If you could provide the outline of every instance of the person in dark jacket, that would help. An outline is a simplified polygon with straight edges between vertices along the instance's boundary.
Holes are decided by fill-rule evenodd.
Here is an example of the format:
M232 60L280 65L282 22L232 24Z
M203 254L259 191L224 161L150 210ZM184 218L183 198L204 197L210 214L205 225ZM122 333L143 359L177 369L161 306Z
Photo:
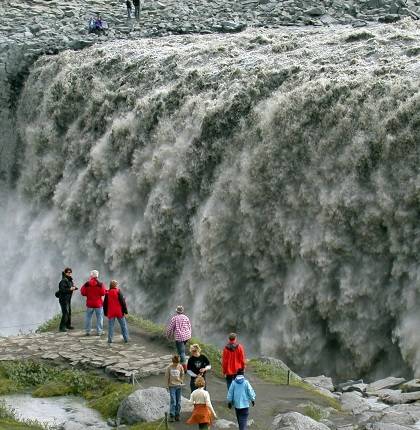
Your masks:
M121 330L122 335L126 344L129 340L128 335L128 330L126 321L125 317L128 313L127 306L124 298L121 292L118 287L118 283L116 280L112 280L110 284L110 288L106 293L103 306L104 310L104 314L108 317L108 344L112 344L114 329L115 319L117 319L119 323Z
M190 356L187 363L187 373L191 376L190 384L190 388L192 393L196 388L195 383L197 376L202 376L205 381L206 376L206 372L210 370L211 366L209 361L207 357L203 354L201 354L201 348L198 344L194 344L190 346Z
M138 21L139 20L140 8L140 0L133 0L133 3L135 11L135 17Z
M72 268L66 267L62 273L62 278L59 284L59 301L62 313L62 316L59 327L60 332L64 332L68 330L72 330L73 328L71 325L71 300L73 292L78 289L74 285L72 275Z
M99 272L96 270L92 270L90 274L90 279L81 287L81 295L86 297L85 330L86 336L90 336L92 315L95 313L96 317L96 334L100 337L103 333L103 302L102 298L106 292L105 285L98 280Z
M132 18L131 17L132 9L132 5L131 0L126 0L127 14L128 19Z

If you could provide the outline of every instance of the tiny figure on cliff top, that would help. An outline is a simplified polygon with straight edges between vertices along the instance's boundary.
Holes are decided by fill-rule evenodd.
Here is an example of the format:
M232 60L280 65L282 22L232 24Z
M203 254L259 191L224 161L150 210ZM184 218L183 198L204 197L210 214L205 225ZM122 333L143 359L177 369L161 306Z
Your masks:
M126 0L127 14L127 18L130 19L131 19L132 8L132 4L130 0Z

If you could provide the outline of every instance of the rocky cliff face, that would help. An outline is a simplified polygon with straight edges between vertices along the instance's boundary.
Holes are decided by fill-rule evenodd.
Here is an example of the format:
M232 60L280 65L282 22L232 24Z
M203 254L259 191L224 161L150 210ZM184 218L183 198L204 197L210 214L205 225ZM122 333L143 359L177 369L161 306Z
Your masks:
M419 125L418 23L409 17L391 26L272 29L249 29L239 34L183 35L137 40L136 30L124 34L136 40L104 41L82 51L67 50L57 55L42 55L47 49L80 48L99 39L76 32L75 22L83 21L68 2L60 11L72 30L50 38L48 28L38 30L38 36L7 34L16 45L3 46L3 122L2 147L9 157L2 157L3 176L8 183L2 201L0 239L7 244L0 268L8 286L5 295L17 321L26 319L30 309L37 318L55 307L53 294L60 266L74 265L80 279L94 266L122 281L134 309L163 321L176 303L183 302L192 316L196 332L222 340L225 331L239 330L251 350L280 355L299 370L341 374L386 373L395 368L417 368L416 306L419 197L418 193ZM30 305L21 301L29 287L38 287ZM298 7L308 16L311 2ZM33 307L38 297L50 298ZM139 32L155 31L146 25Z

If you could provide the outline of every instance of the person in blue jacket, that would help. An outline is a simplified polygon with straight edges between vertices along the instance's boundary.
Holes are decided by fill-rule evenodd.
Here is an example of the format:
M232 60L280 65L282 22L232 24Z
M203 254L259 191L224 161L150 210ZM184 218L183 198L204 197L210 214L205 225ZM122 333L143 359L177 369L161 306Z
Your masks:
M227 396L228 408L230 409L234 406L238 423L239 430L247 430L247 425L249 413L249 404L252 403L252 406L255 406L255 399L256 397L255 392L248 380L244 376L244 369L239 369L235 378L230 386Z

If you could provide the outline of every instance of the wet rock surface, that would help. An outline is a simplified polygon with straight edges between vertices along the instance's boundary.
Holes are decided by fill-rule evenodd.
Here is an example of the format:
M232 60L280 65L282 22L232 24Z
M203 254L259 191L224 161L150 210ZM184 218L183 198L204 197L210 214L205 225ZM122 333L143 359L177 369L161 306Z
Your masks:
M0 338L0 361L7 361L21 359L38 359L58 362L63 361L74 367L103 369L107 373L126 379L140 378L164 373L167 364L171 359L171 355L161 355L146 350L145 346L134 344L114 343L110 347L104 337L91 336L87 337L80 332L69 333L48 333Z

